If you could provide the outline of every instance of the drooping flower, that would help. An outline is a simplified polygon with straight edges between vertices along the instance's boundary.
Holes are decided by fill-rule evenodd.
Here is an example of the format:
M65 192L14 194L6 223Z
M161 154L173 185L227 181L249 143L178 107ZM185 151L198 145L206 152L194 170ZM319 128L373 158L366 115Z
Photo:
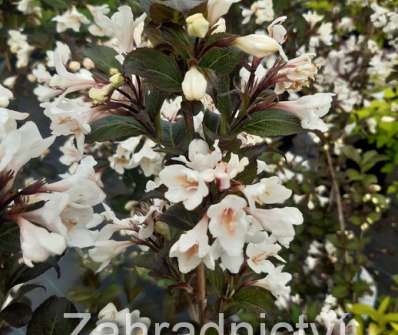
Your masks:
M269 204L282 203L290 197L292 193L292 191L283 186L281 181L278 177L274 176L275 177L265 178L261 179L258 183L250 185L244 186L242 191L249 203L250 207L255 208L255 202L261 205L265 204Z
M193 229L182 234L177 241L171 248L169 253L170 257L177 257L179 268L182 273L188 273L194 269L203 262L209 269L214 269L214 260L211 255L207 232L208 224L208 219L205 215Z
M234 195L227 195L222 201L209 207L207 214L210 218L209 229L212 235L217 238L221 246L230 256L238 256L242 251L249 222L244 211L247 205L246 201L241 197Z
M194 101L195 100L199 101L205 96L207 87L207 81L204 75L198 70L196 66L192 66L186 73L184 79L182 83L182 88L185 98L190 101Z
M319 93L312 95L304 96L295 101L283 101L278 103L273 106L274 108L279 109L285 110L294 114L301 120L301 126L306 129L325 131L327 131L328 127L321 118L328 113L331 107L332 102L334 94L330 93Z

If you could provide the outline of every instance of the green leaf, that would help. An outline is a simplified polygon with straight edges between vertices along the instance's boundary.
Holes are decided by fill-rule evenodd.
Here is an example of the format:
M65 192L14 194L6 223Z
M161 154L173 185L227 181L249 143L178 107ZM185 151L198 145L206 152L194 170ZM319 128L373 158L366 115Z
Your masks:
M32 315L32 311L30 306L24 303L13 302L0 312L0 324L2 320L12 327L16 328L20 328L26 325L30 320Z
M77 313L75 306L67 299L54 296L48 299L39 306L34 313L27 329L27 335L57 335L72 334L78 323L78 319L69 319L64 317L64 313Z
M292 135L303 131L300 125L300 121L297 117L290 113L285 111L273 109L268 110L260 111L253 114L244 124L239 131L245 131L251 134L263 137L274 136L283 136Z
M230 74L236 67L240 63L241 54L239 51L233 48L212 48L200 59L199 66L203 68L207 68L212 70L216 72L217 74L222 75Z
M142 125L142 124L132 117L128 116L119 116L115 115L104 118L97 121L92 125L92 129L91 133L87 137L87 141L91 143L97 141L97 142L112 141L117 141L124 140L130 137L137 136L141 135L146 133L146 129Z
M242 308L247 308L253 310L259 311L270 310L272 306L273 299L270 293L266 290L262 288L254 286L251 286L240 289L233 297L233 305Z
M368 305L360 304L353 304L349 309L349 311L356 315L364 316L368 316L372 318L374 321L378 320L379 316L379 314L375 309Z
M19 228L17 224L10 222L11 223L4 222L0 224L0 254L3 253L8 253L6 254L18 252L20 249L19 232Z
M198 223L201 217L197 211L190 211L186 210L182 204L177 204L172 206L164 212L161 216L159 220L164 222L179 229L184 230L188 230Z
M165 148L166 152L174 154L183 154L189 143L189 139L187 135L187 129L185 125L185 121L182 119L180 119L176 122L170 122L161 120L161 128L162 134L161 136L162 140L162 144Z
M182 75L174 58L165 54L158 50L150 48L140 48L127 55L123 66L125 74L129 75L133 74L138 75L146 80L151 86L170 93L177 93L181 91L181 84L183 79Z
M44 4L56 10L64 10L68 9L69 6L67 1L61 0L41 0L43 4Z
M92 60L95 64L96 68L97 68L107 74L109 74L109 69L114 68L121 70L122 68L121 64L114 57L118 55L115 50L109 47L104 46L100 46L90 46L84 50L84 55Z

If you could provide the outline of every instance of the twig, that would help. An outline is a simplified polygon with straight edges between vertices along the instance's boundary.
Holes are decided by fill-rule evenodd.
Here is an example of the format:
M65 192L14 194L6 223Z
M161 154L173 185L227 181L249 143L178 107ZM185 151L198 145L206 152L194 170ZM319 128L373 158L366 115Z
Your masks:
M199 320L202 326L206 321L206 309L207 305L206 292L206 280L205 269L203 264L201 264L197 267L196 272L196 298L199 311Z
M331 157L328 144L326 144L325 147L325 152L329 171L332 181L333 189L334 191L337 208L338 215L338 219L340 226L341 231L344 232L346 228L346 227L343 208L342 204L342 200L339 186L333 164L332 157Z

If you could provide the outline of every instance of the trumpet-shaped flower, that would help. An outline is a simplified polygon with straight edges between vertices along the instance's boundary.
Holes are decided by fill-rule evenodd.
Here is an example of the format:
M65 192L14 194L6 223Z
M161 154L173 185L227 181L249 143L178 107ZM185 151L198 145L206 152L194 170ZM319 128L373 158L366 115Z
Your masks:
M244 157L240 160L238 155L232 153L229 162L219 162L216 167L214 171L215 178L216 178L219 190L225 190L231 188L231 180L236 177L239 173L243 172L245 168L249 163L248 157Z
M44 228L36 225L30 222L23 217L19 217L17 221L20 231L20 237L23 260L26 265L33 268L34 263L44 262L51 256L60 255L66 250L66 243L65 238L61 235L56 233L50 232Z
M249 243L246 249L246 254L248 258L247 262L251 269L256 273L267 272L270 266L268 258L273 257L271 256L281 259L277 254L281 250L281 246L277 244L274 238L268 237L260 243L255 244L253 243Z
M248 185L243 188L243 192L245 196L249 203L250 207L255 208L255 202L261 205L265 204L269 204L282 203L290 197L293 192L282 185L282 181L278 177L274 176L269 178L264 178L258 183L252 185Z
M258 209L250 208L246 211L267 231L283 246L288 247L290 243L293 239L295 235L294 225L301 225L303 222L303 216L301 212L296 208L292 207L283 207L285 208L262 209Z
M271 262L269 266L268 265L267 271L268 275L264 278L257 281L254 285L265 289L271 292L275 296L273 297L277 298L290 295L290 287L287 286L288 283L292 278L291 274L281 271L283 270L283 266L274 267Z
M220 244L227 254L233 256L238 256L242 251L243 246L245 242L245 238L249 223L248 219L244 211L247 205L246 201L241 197L234 195L227 195L222 201L217 204L210 206L206 214L210 217L209 229L212 235L216 238L218 238Z
M181 235L176 243L170 248L170 257L177 257L179 268L182 273L188 273L194 269L203 262L209 269L214 269L214 260L210 253L210 247L208 243L208 237L207 233L208 223L208 219L205 215L194 228Z
M204 197L208 196L209 190L206 182L211 182L211 179L207 179L200 172L193 170L181 165L168 165L160 172L159 176L162 183L167 186L168 190L165 194L165 197L170 201L175 203L182 202L187 210L192 210L201 204Z

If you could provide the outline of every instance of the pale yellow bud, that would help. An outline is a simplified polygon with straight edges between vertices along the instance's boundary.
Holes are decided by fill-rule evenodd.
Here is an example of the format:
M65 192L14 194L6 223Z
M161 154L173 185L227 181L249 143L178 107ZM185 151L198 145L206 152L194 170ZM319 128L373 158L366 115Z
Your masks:
M199 13L192 15L187 18L186 21L188 33L191 36L200 38L204 38L206 35L209 29L210 24L209 23L205 18L202 13Z
M91 59L86 57L87 58L84 58L82 63L84 68L88 70L90 70L94 68L95 68L95 64L94 63Z
M107 99L109 95L113 90L114 88L111 83L100 88L96 88L94 87L89 90L89 96L93 101L95 104L99 104L105 102Z
M123 75L119 72L110 77L110 81L114 88L117 88L124 84L124 79Z
M80 70L81 66L79 62L75 61L71 61L69 64L69 66L68 66L71 71L76 72Z

